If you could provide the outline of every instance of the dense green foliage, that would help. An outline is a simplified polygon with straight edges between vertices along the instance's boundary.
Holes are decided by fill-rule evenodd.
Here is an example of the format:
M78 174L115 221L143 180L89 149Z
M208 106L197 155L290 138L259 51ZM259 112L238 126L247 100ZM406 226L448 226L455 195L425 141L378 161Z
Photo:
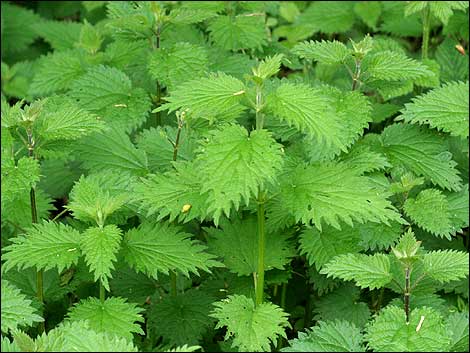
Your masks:
M210 1L181 2L173 1L1 2L1 123L2 351L340 351L468 351L469 169L468 1Z

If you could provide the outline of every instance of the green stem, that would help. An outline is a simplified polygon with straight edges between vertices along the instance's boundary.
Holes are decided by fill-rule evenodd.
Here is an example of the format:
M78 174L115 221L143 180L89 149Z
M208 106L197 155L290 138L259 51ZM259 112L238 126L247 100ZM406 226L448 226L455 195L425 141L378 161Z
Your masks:
M353 78L352 91L356 90L358 81L359 81L360 76L361 72L361 62L360 60L356 60L355 63L355 71L352 78Z
M257 215L258 217L258 263L256 279L255 287L256 295L256 305L260 305L263 301L264 287L264 264L265 242L265 222L264 195L263 191L259 190Z
M103 303L105 302L105 289L101 280L100 279L99 286L100 294L99 292L100 298L100 302Z
M411 269L408 267L406 267L405 272L405 283L404 302L404 306L406 317L406 322L408 325L409 321L409 307L411 291L410 290L410 275Z
M258 131L263 129L264 121L264 114L261 113L262 105L262 89L261 85L257 84L256 89L256 100L255 104L256 113L255 111L256 117L256 130L258 130Z
M423 11L423 27L422 48L422 58L423 60L428 58L429 41L431 16L430 9L429 5L427 5Z

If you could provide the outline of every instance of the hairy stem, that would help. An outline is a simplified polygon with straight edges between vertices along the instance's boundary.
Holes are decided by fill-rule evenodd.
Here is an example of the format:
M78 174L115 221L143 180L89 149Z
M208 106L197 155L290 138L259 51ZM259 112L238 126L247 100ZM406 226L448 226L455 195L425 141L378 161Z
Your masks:
M255 287L256 295L256 305L260 305L263 301L264 287L264 264L265 242L265 222L264 195L263 191L259 190L258 203L257 211L258 221L258 263L257 270Z
M423 60L428 58L429 41L430 33L430 23L431 17L430 8L428 4L423 11L422 19L423 23L423 27L422 48L422 58Z
M352 91L356 90L358 82L360 77L361 71L361 61L356 59L355 64L355 71L352 78L353 80L352 87Z
M100 280L99 285L99 292L100 290L99 296L100 294L100 299L101 303L104 303L105 299L105 289L103 285L102 280Z
M43 278L43 269L38 269L36 278L37 290L37 298L42 305L44 303ZM35 188L31 186L30 193L30 201L32 221L33 224L38 223L37 209ZM32 133L29 129L27 132L28 139L27 144L28 142L28 154L29 158L34 158L34 147L35 143L32 134ZM45 330L45 320L39 324L39 334L42 334Z
M404 302L404 306L406 317L406 322L408 325L409 321L409 305L411 292L410 289L410 271L411 273L410 267L406 267L405 272L405 283Z

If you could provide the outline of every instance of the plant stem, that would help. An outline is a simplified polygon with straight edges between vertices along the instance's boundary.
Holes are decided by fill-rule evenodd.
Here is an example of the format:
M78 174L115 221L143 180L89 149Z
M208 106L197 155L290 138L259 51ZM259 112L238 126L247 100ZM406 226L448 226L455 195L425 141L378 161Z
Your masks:
M258 204L257 212L258 220L258 263L256 279L255 287L256 295L256 305L260 305L263 301L264 287L264 264L265 242L265 225L264 192L259 189Z
M422 58L423 60L428 58L429 39L430 33L430 24L431 16L429 4L423 9L423 18L422 16L423 23L423 27L422 48Z
M355 71L352 78L353 80L352 87L352 91L356 90L358 81L360 77L361 71L361 61L356 59L355 62Z
M104 303L105 301L105 289L101 280L100 279L99 286L100 293L99 296L100 294L100 299L101 303Z
M256 107L255 105L256 113L255 111L256 117L256 130L260 130L263 129L264 121L264 114L261 113L262 105L262 89L261 85L257 84L256 87Z
M31 186L30 193L30 203L31 209L32 223L34 224L38 223L37 208L36 201L35 188ZM36 282L37 288L37 298L42 305L44 303L43 286L43 270L39 269L37 272ZM28 142L28 157L34 159L34 142L32 133L29 129L27 132L28 139L27 144ZM45 330L45 321L39 323L39 334L42 334Z
M410 267L406 267L405 272L405 283L404 302L404 306L406 317L406 322L408 325L409 321L409 304L411 292L410 291L410 271L411 273Z

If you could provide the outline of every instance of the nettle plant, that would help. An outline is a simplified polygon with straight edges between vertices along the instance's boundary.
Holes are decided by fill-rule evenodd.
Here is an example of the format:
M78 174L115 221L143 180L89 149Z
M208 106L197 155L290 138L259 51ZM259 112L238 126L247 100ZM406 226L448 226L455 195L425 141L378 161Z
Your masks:
M60 2L53 8L39 1L32 10L2 1L2 93L1 97L2 201L2 351L165 351L468 351L468 229L469 225L468 148L468 2L333 2L94 2Z

